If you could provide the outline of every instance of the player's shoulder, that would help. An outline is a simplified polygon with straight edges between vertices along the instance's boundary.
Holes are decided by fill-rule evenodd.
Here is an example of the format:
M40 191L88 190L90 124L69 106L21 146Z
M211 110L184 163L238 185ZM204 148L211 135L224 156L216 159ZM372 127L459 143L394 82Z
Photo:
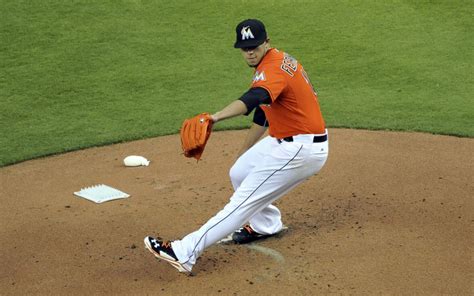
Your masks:
M300 62L289 53L276 49L277 48L272 48L267 54L262 64L262 65L267 66L273 66L280 67L281 64L284 63L296 64Z
M267 52L266 57L268 61L268 62L273 63L280 61L283 59L286 53L275 48L272 48Z
M257 69L256 69L258 73L270 73L273 75L281 76L279 75L288 76L292 78L299 67L299 63L294 57L287 53L278 49L272 48L267 54L263 62L259 65Z
M269 53L274 56L272 57L275 59L280 59L278 60L287 59L296 60L291 54L285 51L274 48L273 47Z
M274 48L271 48L266 54L263 60L258 67L261 70L266 69L268 70L273 69L277 69L280 65L282 62L284 58L284 52Z

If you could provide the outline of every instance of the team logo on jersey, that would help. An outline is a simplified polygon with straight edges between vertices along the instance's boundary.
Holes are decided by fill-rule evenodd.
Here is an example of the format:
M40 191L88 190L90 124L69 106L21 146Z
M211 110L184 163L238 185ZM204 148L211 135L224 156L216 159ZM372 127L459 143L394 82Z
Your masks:
M256 71L254 76L253 81L254 83L260 81L265 81L266 77L265 78L265 73L263 71L261 72Z
M241 32L242 40L250 39L254 39L255 38L251 30L250 31L250 26L246 26L242 28Z

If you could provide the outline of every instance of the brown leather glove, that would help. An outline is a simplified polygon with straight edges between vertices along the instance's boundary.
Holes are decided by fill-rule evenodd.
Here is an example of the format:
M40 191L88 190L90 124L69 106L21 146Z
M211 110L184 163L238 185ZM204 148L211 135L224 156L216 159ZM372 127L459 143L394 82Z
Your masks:
M211 115L208 113L203 113L190 118L185 120L182 125L180 132L182 148L185 156L188 157L193 157L199 160L203 152L209 138L212 130L213 121Z

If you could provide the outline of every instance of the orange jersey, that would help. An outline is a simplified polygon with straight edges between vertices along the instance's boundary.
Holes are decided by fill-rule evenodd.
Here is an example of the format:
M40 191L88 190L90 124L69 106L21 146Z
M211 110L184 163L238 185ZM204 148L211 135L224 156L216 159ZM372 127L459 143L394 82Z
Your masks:
M325 124L320 109L317 95L314 90L303 67L292 57L285 53L272 48L266 54L256 69L251 88L260 87L266 89L270 95L272 103L268 105L260 105L265 114L269 124L269 132L270 136L278 138L283 138L300 134L325 134Z

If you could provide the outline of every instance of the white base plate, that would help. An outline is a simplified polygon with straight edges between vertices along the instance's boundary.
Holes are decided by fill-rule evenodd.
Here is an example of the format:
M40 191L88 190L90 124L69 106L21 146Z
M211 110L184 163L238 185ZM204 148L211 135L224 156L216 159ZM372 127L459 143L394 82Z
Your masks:
M74 192L74 196L75 195L97 203L101 203L112 200L119 199L128 198L130 195L119 190L103 184L95 185L90 187L82 188L79 192Z

